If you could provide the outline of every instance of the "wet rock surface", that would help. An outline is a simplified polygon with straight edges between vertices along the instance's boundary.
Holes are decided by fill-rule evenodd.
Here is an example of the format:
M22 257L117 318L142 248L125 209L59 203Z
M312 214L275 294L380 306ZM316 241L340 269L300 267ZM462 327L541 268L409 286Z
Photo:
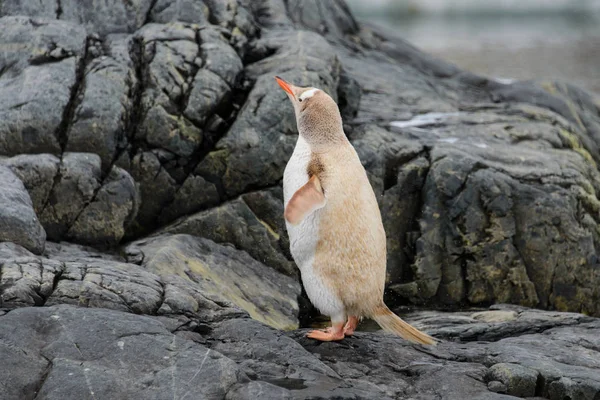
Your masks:
M0 369L0 398L25 398L327 398L500 399L504 398L599 399L598 331L600 311L599 217L600 104L583 90L560 82L508 82L477 76L427 55L381 28L358 24L343 1L224 0L90 1L24 1L0 0L0 316L0 351L7 367ZM288 331L312 314L301 291L282 216L281 176L298 137L293 112L272 76L279 75L299 85L315 85L331 94L340 106L346 132L364 164L380 204L388 238L388 302L392 307L409 304L451 310L484 307L475 312L417 312L407 317L444 342L434 349L419 348L378 332L362 332L339 343L318 344L304 338L304 330ZM487 307L498 302L516 305Z

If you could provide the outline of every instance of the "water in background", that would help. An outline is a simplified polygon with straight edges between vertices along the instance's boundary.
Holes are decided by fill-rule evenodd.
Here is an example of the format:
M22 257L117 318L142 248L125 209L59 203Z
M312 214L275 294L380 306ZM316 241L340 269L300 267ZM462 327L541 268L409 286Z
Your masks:
M398 34L421 49L445 59L473 72L503 78L557 80L568 81L600 95L600 0L346 0L358 18L376 23L395 30Z

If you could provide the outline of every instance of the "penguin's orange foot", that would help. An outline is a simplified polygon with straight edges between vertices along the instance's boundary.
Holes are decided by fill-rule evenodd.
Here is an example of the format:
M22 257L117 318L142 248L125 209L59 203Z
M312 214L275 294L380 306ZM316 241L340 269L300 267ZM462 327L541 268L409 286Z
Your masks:
M313 339L321 341L333 341L342 340L344 337L343 324L337 324L329 328L322 330L313 330L308 332L307 337Z
M355 316L350 316L343 329L343 334L347 336L352 336L359 322L359 318Z
M328 332L324 330L315 330L308 332L307 337L313 339L315 339L321 341L334 341L341 340L344 338L344 334L342 331L338 332Z

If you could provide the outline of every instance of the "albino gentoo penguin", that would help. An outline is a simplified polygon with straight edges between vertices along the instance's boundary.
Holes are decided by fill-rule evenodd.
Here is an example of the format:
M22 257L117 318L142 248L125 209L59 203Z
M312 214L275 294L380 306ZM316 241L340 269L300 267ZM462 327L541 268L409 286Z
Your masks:
M294 107L299 134L295 149L285 169L283 182L286 225L290 240L291 253L301 272L302 281L309 299L321 312L332 319L332 328L309 331L308 337L324 341L340 340L353 333L361 317L372 318L384 329L416 343L435 344L434 339L403 321L384 304L383 299L386 270L386 238L377 201L365 171L355 150L344 134L341 116L337 105L328 94L316 88L297 87L276 76L277 82L286 92Z

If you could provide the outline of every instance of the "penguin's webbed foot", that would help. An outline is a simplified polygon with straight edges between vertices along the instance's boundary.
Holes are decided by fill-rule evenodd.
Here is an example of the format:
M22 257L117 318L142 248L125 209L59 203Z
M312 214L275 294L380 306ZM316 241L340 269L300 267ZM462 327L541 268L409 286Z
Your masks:
M321 341L333 341L342 340L344 337L343 324L337 324L324 330L312 330L307 333L307 337L313 339Z
M348 320L344 326L343 331L344 335L349 336L353 335L354 332L359 322L359 317L354 316L350 316L349 315Z

